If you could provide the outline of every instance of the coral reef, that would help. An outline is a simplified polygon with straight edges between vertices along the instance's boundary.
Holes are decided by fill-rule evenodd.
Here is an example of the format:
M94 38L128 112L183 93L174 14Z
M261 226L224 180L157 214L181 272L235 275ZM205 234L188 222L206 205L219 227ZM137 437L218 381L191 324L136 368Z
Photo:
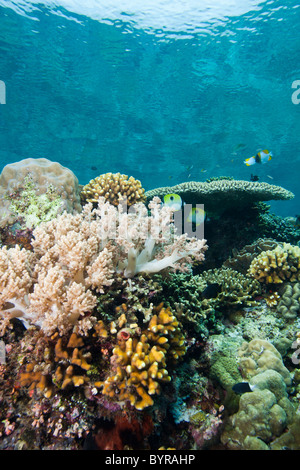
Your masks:
M260 238L256 240L251 244L248 244L239 250L235 249L232 250L232 255L223 263L223 267L231 268L242 273L246 275L253 259L255 258L264 251L269 251L275 249L279 243L276 240L267 238Z
M276 311L279 313L280 317L286 321L290 321L295 319L300 311L300 283L290 284L289 283L284 285L281 294L280 299L277 303Z
M181 332L179 323L169 308L165 308L161 305L156 308L156 312L151 318L147 328L142 331L139 338L131 337L130 330L124 328L118 333L119 343L113 350L113 355L111 359L112 367L112 373L102 382L95 383L95 386L102 389L102 393L107 396L120 402L125 401L129 401L136 409L141 410L154 404L153 403L152 395L160 394L160 383L169 382L171 378L166 367L168 363L175 363L179 358L185 354L185 345L184 337ZM126 322L126 316L123 321Z
M281 375L286 385L291 385L291 378L290 373L283 363L281 355L273 345L268 341L260 339L254 339L248 343L244 342L238 352L239 360L239 367L244 378L249 379L258 374L266 370L274 370Z
M50 184L61 198L62 204L61 211L65 210L70 213L75 213L81 211L80 197L78 180L72 171L56 162L43 158L28 158L15 163L9 164L4 167L0 176L0 195L2 202L0 212L1 226L3 227L9 223L11 224L15 222L15 216L10 212L9 207L11 203L9 196L14 194L18 191L24 190L24 180L29 174L35 185L37 195L45 194Z
M300 248L283 242L282 246L277 246L276 249L264 251L254 259L251 263L248 271L251 276L263 283L270 284L279 284L287 281L292 282L296 282L300 280Z
M27 175L24 179L23 185L23 189L9 195L7 198L12 201L9 210L15 215L19 222L22 221L21 228L33 229L42 222L46 222L56 217L62 204L62 200L61 198L54 188L52 184L49 184L45 193L38 195L36 191L34 183L31 176Z
M212 331L220 329L220 323L217 318L220 318L220 312L225 313L229 310L237 309L243 306L255 305L255 297L260 294L261 290L260 284L256 280L253 284L252 279L230 268L221 268L205 271L199 275L192 275L188 273L170 274L168 277L162 278L161 283L163 290L161 295L165 302L169 303L173 309L176 309L178 315L183 324L187 327L191 327L202 336L207 337Z
M107 173L97 177L84 186L81 193L81 197L84 202L98 203L99 197L104 197L106 201L113 205L117 206L126 197L127 205L131 206L136 203L145 201L145 191L142 187L141 182L133 177L117 173Z
M50 336L58 327L61 334L77 324L78 328L86 333L92 326L93 318L90 314L97 304L96 293L102 293L104 287L112 284L116 273L121 273L127 279L141 272L148 273L155 273L167 268L188 270L193 260L203 261L206 248L205 240L190 239L185 235L178 236L173 233L172 210L161 206L159 200L154 200L151 205L152 210L150 215L143 204L136 205L136 211L127 213L106 202L101 198L97 209L92 209L92 204L87 204L80 214L73 215L65 213L49 222L40 224L33 232L33 252L25 249L2 247L0 251L1 266L0 275L2 331L6 326L8 321L16 316L39 326Z
M271 185L267 183L253 182L238 180L231 180L227 179L219 179L207 182L202 182L192 181L181 183L172 187L164 187L151 190L146 192L146 197L148 201L155 196L161 197L167 194L172 193L179 194L186 203L200 204L204 204L205 210L218 213L223 212L234 207L236 209L243 207L250 206L259 201L278 200L288 200L294 197L293 193L279 186Z
M283 435L287 426L293 422L295 411L293 405L288 399L284 381L281 375L274 370L265 370L254 377L251 381L251 385L256 387L253 392L243 394L240 399L238 412L230 417L220 440L230 449L237 450L269 450L269 446L275 437Z
M0 272L1 339L0 346L0 449L194 450L211 449L298 449L300 372L298 367L299 323L299 247L284 243L296 234L276 220L273 239L260 237L272 224L272 218L258 223L261 215L267 215L268 209L262 200L293 197L290 193L276 186L238 181L231 178L212 178L205 183L185 184L163 190L179 192L186 203L206 202L214 213L209 215L206 228L211 244L212 257L205 263L206 241L178 234L173 215L174 211L155 197L145 205L144 191L139 182L123 175L105 174L81 196L86 203L80 212L70 203L70 211L57 214L51 210L51 198L57 202L64 199L64 192L52 192L52 183L46 180L42 194L33 187L35 176L25 172L22 184L10 187L8 194L16 220L12 226L6 225L1 229ZM233 385L247 380L253 390L240 395L234 392ZM218 216L218 205L222 198L222 217ZM40 206L41 212L32 211L33 205ZM285 230L280 239L280 226Z

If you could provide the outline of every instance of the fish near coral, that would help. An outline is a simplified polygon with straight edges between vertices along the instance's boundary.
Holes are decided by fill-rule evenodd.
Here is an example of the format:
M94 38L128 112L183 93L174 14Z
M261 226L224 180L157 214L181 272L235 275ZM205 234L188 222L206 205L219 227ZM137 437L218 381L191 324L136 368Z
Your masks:
M251 166L257 163L260 164L264 164L271 160L273 155L272 156L272 152L270 152L266 149L257 153L256 155L249 158L244 161L244 162L246 165L247 166Z
M168 194L166 194L163 198L163 205L171 208L175 210L176 211L180 210L182 208L183 202L181 198L178 194L172 193Z

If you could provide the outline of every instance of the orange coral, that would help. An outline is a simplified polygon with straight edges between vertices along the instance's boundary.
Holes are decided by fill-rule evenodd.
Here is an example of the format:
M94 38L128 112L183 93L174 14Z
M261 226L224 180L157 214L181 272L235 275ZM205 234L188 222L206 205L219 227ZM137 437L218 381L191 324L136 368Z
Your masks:
M147 328L143 331L139 337L130 337L125 340L118 334L118 344L113 350L113 355L111 360L113 373L103 381L94 383L96 387L102 388L102 393L112 398L117 397L119 401L129 401L136 409L141 410L154 404L152 396L156 394L160 394L160 384L164 382L169 382L171 379L167 369L167 362L173 362L178 360L185 352L184 336L182 335L179 324L169 307L165 309L161 303L156 309L158 313L152 316ZM133 331L128 328L127 332Z

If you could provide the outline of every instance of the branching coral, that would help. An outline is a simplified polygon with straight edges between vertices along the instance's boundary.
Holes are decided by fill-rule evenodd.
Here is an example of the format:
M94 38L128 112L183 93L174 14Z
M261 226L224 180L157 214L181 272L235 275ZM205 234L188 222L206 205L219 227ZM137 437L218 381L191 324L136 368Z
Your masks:
M261 288L258 282L230 268L221 268L219 269L214 269L203 272L202 276L208 284L216 284L220 286L220 289L216 297L217 302L222 305L229 306L233 306L252 305L255 296L260 294Z
M140 337L129 337L126 339L128 333L124 335L118 334L119 340L118 344L113 350L113 355L111 359L113 373L106 378L106 380L95 384L97 387L102 388L102 393L113 399L120 401L129 401L136 409L141 410L153 404L152 396L160 393L160 383L171 381L171 378L166 367L169 364L175 363L179 358L185 354L185 343L183 334L181 332L179 323L169 308L165 308L161 305L157 307L157 313L152 316L147 328L141 333Z
M252 261L248 271L250 275L262 283L271 284L276 284L286 282L284 281L295 282L300 281L300 248L283 242L282 246L278 246L272 250L268 250L263 252Z
M128 207L138 202L144 202L145 200L144 189L143 189L140 181L131 176L132 177L118 173L106 173L91 180L88 184L83 187L81 194L82 199L87 202L98 203L99 197L104 197L105 200L116 206L126 197L127 200Z
M170 304L171 308L176 309L180 319L186 326L190 326L203 336L208 336L208 329L214 329L218 324L216 312L226 311L229 309L238 308L244 306L250 306L255 304L255 296L259 295L261 291L261 287L258 281L254 280L243 274L229 268L221 268L204 271L201 275L192 275L188 273L170 273L168 277L162 279L163 292L162 297Z
M187 270L193 259L203 261L206 248L205 240L191 239L184 235L176 235L172 217L172 210L161 205L157 198L150 203L151 215L143 204L137 204L128 212L121 207L117 208L106 202L101 198L97 209L92 209L92 204L87 204L80 214L73 215L65 213L49 222L40 224L33 232L34 239L32 243L33 251L1 248L0 257L1 261L0 270L1 316L7 321L12 315L12 310L18 309L19 316L41 327L47 334L51 334L58 328L62 334L76 324L80 331L86 332L92 327L93 318L89 315L98 302L95 294L103 292L103 288L111 285L117 272L125 278L132 277L141 272L148 273L155 273L167 268Z

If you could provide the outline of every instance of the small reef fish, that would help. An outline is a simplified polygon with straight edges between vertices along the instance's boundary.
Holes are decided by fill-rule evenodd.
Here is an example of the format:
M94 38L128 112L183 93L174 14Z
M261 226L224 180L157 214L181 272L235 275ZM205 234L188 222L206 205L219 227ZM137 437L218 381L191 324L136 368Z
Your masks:
M249 382L241 382L232 386L232 390L236 393L239 394L243 394L248 392L252 392L256 387L257 386L249 384Z
M271 160L273 155L272 154L272 153L267 150L264 150L257 153L256 156L253 156L245 160L244 162L247 166L251 166L257 163L260 164L264 164Z
M204 210L200 208L192 208L190 211L190 212L187 217L187 222L195 224L197 226L198 226L204 222L206 217L206 214Z
M164 205L172 208L177 211L181 209L183 203L181 198L178 194L172 193L165 195L163 199L163 203Z
M250 181L254 182L259 180L259 177L256 175L251 174Z
M182 209L185 205L185 204L179 194L171 193L166 195L163 198L163 205L170 207L176 211L178 211ZM186 221L195 225L196 226L198 226L204 222L206 218L206 214L204 210L200 208L196 207L192 207L190 211L187 216ZM185 213L184 216L186 215Z
M216 283L211 283L213 284L209 284L202 292L201 295L202 299L211 299L216 297L220 291L221 290L221 286L220 285Z

